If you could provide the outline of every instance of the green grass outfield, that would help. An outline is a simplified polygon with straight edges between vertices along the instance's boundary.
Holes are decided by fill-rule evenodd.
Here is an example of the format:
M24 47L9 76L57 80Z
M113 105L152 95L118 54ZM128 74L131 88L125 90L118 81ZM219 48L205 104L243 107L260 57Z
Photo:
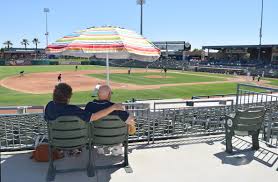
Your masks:
M53 65L51 66L0 66L0 79L4 78L5 77L15 75L19 75L19 72L24 70L25 73L47 72L68 71L74 71L75 69L75 65ZM78 70L99 70L104 69L106 68L101 66L87 65L78 65ZM113 68L113 67L110 69L122 69L120 68Z
M164 74L165 73L155 73L147 72L145 73L132 73L131 75L125 74L121 74L119 73L110 75L110 79L115 82L124 83L129 83L141 85L152 85L161 84L182 83L187 83L202 82L223 81L226 79L221 77L217 76L197 75L198 74L183 73L167 73L167 77L165 79ZM107 78L105 74L90 74L90 76L102 79L103 79ZM162 78L149 78L146 76L162 76Z
M235 93L236 89L236 83L223 83L219 84L197 85L184 86L164 87L158 89L134 90L135 91L127 90L113 90L113 101L118 102L129 100L132 98L141 99L156 99L179 98L190 98L194 95L205 95L222 94ZM27 94L14 91L0 86L0 106L33 105L44 105L51 100L52 94ZM174 75L176 78L170 82L164 82L163 79L154 79L152 83L151 83L152 79L148 80L148 84L158 84L189 82L216 81L222 80L226 77L230 77L232 76L219 74L199 73L190 72L180 73L172 73L175 71L169 71L168 76ZM13 75L17 75L19 71L23 70L27 73L41 72L64 71L71 71L75 69L75 65L64 65L60 66L54 65L52 66L0 66L0 79ZM84 92L74 92L71 104L72 103L77 104L83 104L88 102L91 98L91 91L86 91ZM80 65L78 70L105 69L105 67L98 66ZM134 84L138 84L142 83L138 77ZM124 78L125 74L120 74L120 79ZM105 74L101 74L100 77L105 78ZM110 68L113 69L124 69L122 68ZM148 74L154 75L154 73L145 73ZM112 80L114 80L113 76L112 74ZM118 78L117 77L115 80L116 82ZM190 75L195 74L196 76ZM140 77L143 75L139 75Z
M271 85L278 86L278 79L276 78L277 79L273 78L265 78L263 79L271 82L269 84Z
M132 98L143 99L156 99L179 98L191 98L192 95L205 95L224 94L235 93L236 89L236 83L223 83L219 84L199 85L184 86L164 87L157 89L138 90L134 91L126 90L113 90L112 100L116 102L120 102L128 100ZM1 87L0 92L1 97L0 100L0 106L31 105L44 105L51 100L51 94L27 94L9 90L5 88ZM91 98L91 91L86 91L84 92L75 92L71 101L71 103L78 104L83 104L88 102Z

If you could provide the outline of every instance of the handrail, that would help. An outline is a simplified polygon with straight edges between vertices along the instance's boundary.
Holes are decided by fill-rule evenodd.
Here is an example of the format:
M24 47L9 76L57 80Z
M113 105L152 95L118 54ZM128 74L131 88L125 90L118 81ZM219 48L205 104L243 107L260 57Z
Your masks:
M273 91L278 92L278 88L274 88L262 86L253 85L249 84L239 83L238 86L241 87L239 86L244 86L254 88L262 89L269 90Z
M157 108L157 105L162 105L177 104L186 104L186 107L193 107L194 105L194 103L210 103L215 102L219 102L219 103L224 101L227 102L231 102L231 106L235 105L234 104L234 100L232 99L223 100L219 99L215 99L217 100L188 100L184 101L168 102L154 102L154 110L153 108L154 112ZM192 105L188 104L190 103L193 103ZM206 107L208 107L207 105Z

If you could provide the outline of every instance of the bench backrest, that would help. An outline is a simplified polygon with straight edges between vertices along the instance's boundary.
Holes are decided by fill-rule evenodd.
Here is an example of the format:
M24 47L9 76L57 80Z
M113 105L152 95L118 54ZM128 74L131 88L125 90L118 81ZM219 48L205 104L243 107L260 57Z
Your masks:
M117 144L122 143L128 139L128 134L127 125L117 116L107 116L101 119L102 120L95 121L92 123L92 127L91 134L94 145L113 145Z
M246 110L238 110L236 113L234 124L235 124L235 130L240 131L256 131L261 128L262 123L264 119L265 111L266 111L264 107L262 106L257 106L255 107L249 108Z
M62 116L55 119L57 120L48 121L48 125L49 141L50 145L51 145L57 148L64 149L69 149L78 148L83 146L87 144L89 139L88 134L88 123L75 116Z

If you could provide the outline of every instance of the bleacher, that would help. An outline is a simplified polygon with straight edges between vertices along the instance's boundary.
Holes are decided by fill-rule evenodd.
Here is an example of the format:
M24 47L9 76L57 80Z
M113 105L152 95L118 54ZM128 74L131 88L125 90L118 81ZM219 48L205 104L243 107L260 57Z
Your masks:
M225 115L232 113L236 108L245 108L260 105L267 107L267 113L264 128L261 139L269 141L276 137L272 136L277 134L271 132L272 123L278 123L278 117L277 113L278 105L278 95L272 93L278 93L277 89L240 84L237 91L238 95L220 99L216 98L201 100L190 100L196 104L191 104L187 101L171 102L156 101L152 107L149 102L139 102L125 103L126 110L128 110L136 119L136 125L137 131L135 135L129 138L129 142L135 142L142 141L153 142L157 140L174 138L188 136L194 136L216 134L224 133L224 123ZM46 123L43 118L43 113L23 113L22 108L18 114L0 114L0 123L1 137L0 144L2 151L11 150L29 149L33 147L36 136L47 134ZM254 88L262 90L259 92L253 92ZM278 143L274 144L278 146ZM209 103L214 103L213 105Z

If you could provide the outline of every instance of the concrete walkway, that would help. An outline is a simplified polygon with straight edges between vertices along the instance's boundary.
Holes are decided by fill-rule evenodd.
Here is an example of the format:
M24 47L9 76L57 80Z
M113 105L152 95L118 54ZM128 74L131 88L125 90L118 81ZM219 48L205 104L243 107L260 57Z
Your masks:
M130 164L134 173L126 173L124 169L108 170L98 170L96 177L88 178L85 172L78 172L56 175L56 182L87 182L91 181L106 182L110 181L113 182L170 182L168 181L177 182L249 182L277 182L278 178L278 171L275 170L278 166L278 148L269 148L261 143L261 149L255 152L247 149L250 147L249 138L234 138L233 144L237 152L233 155L225 154L224 135L218 135L216 136L201 137L159 141L154 144L131 144L129 157ZM35 162L30 159L30 151L7 153L1 153L1 180L4 182L41 182L45 180L48 164ZM86 151L79 158L66 158L56 161L57 168L66 168L72 166L81 167L86 165ZM123 157L98 156L97 164L102 164L111 162L115 163L120 161Z

